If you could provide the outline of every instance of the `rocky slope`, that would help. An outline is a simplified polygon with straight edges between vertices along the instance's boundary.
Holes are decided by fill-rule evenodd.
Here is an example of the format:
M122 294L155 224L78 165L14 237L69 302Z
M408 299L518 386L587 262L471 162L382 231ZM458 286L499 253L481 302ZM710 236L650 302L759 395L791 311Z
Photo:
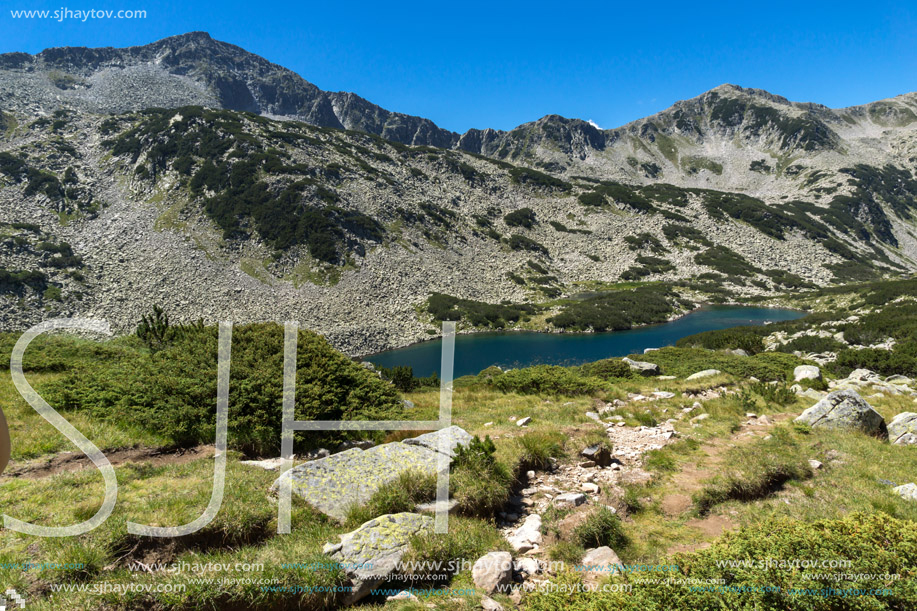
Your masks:
M550 116L508 132L490 130L451 134L423 119L387 112L352 94L324 93L288 70L199 32L127 49L51 49L36 55L0 55L0 268L0 324L16 330L50 316L77 314L106 318L119 332L129 331L154 302L179 319L298 320L355 356L408 343L437 333L428 315L418 312L433 291L486 302L538 302L610 288L621 279L678 282L683 295L728 298L913 271L917 242L914 231L917 97L912 94L843 111L790 102L765 92L725 86L619 129L602 131L585 122Z

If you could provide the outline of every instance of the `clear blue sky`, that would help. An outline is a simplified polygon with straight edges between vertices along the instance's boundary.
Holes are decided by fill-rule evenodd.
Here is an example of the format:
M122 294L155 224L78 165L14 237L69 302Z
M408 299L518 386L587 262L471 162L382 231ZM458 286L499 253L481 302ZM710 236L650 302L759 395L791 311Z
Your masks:
M765 89L797 101L812 101L836 107L858 104L917 90L917 3L859 2L574 2L362 2L308 1L288 2L161 0L7 0L0 12L0 51L36 51L55 46L131 46L194 30L207 31L215 38L236 44L293 70L323 89L352 91L389 109L428 117L443 127L460 132L472 127L508 129L551 113L591 120L608 129L650 114L726 82ZM68 21L12 19L10 9L144 9L146 19Z

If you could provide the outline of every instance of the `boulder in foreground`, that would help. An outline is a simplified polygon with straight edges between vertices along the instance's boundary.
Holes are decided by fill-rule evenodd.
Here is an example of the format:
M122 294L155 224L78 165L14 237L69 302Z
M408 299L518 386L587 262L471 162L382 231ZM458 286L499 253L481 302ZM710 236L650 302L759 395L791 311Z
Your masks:
M325 545L323 553L339 563L351 582L353 588L344 599L343 604L350 604L368 595L370 591L394 576L402 557L408 548L411 538L418 534L432 533L434 522L433 518L412 513L399 513L382 515L361 525L358 529L340 536L340 542L335 544L330 543Z
M829 394L814 405L803 412L795 421L811 426L815 428L819 427L832 429L857 430L867 434L882 437L887 436L887 429L883 417L877 412L854 390L839 390Z

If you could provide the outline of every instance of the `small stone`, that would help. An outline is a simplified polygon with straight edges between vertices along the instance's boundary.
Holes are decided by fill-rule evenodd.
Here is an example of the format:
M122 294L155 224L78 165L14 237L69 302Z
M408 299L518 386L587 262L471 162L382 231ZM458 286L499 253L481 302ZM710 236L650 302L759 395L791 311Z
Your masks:
M809 459L808 463L813 470L818 470L822 468L824 464L819 461L814 459Z
M598 494L600 489L599 486L593 483L583 483L581 486L581 490L585 493L594 494Z
M592 461L597 465L602 466L608 466L611 462L611 453L607 447L603 444L597 444L584 449L579 453L582 457Z
M528 480L531 480L535 479L536 475L535 471L531 470L527 471L526 476Z
M525 520L521 526L515 530L513 534L506 538L515 551L522 553L532 550L541 544L542 540L542 536L541 532L542 522L541 516L537 514L530 514Z
M575 507L581 505L587 501L587 499L585 495L581 493L563 493L554 498L554 504L557 506Z
M487 596L483 596L481 600L481 606L484 611L503 611L503 607L499 603Z
M516 422L517 426L521 427L527 425L531 422L532 418L530 417L524 417Z
M536 558L519 558L514 563L514 568L517 573L530 576L541 572L541 564Z
M592 468L596 466L596 462L590 460L589 461L585 461L578 464L582 468Z
M583 577L586 582L591 583L613 574L616 573L621 564L620 560L616 553L609 547L605 546L589 550L583 557L581 563L583 570Z
M411 600L418 600L416 596L408 590L403 590L395 595L389 596L385 599L388 601Z
M507 552L490 552L477 560L472 567L472 576L475 586L482 589L488 594L494 592L498 587L512 583L512 575L513 563L511 554Z
M917 484L913 483L909 483L893 488L893 491L903 498L903 499L917 502Z
M799 365L794 370L794 381L799 382L805 380L821 380L822 376L820 368L812 365Z

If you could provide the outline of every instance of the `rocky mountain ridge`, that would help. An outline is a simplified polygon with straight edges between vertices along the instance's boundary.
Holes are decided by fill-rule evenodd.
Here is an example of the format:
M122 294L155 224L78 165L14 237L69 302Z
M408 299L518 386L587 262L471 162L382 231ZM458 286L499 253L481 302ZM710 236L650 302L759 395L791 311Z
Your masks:
M844 110L794 103L762 91L724 86L616 130L601 130L583 121L550 116L507 132L487 130L447 135L428 121L382 110L354 95L323 92L291 72L199 32L127 49L61 49L0 56L0 234L2 328L18 329L53 315L77 314L104 317L123 333L154 303L162 304L176 319L298 320L356 356L436 335L436 322L423 304L433 292L489 304L544 304L531 326L559 330L545 320L569 304L622 290L646 279L666 284L691 301L740 300L750 296L913 271L917 260L917 178L917 97L913 94Z

